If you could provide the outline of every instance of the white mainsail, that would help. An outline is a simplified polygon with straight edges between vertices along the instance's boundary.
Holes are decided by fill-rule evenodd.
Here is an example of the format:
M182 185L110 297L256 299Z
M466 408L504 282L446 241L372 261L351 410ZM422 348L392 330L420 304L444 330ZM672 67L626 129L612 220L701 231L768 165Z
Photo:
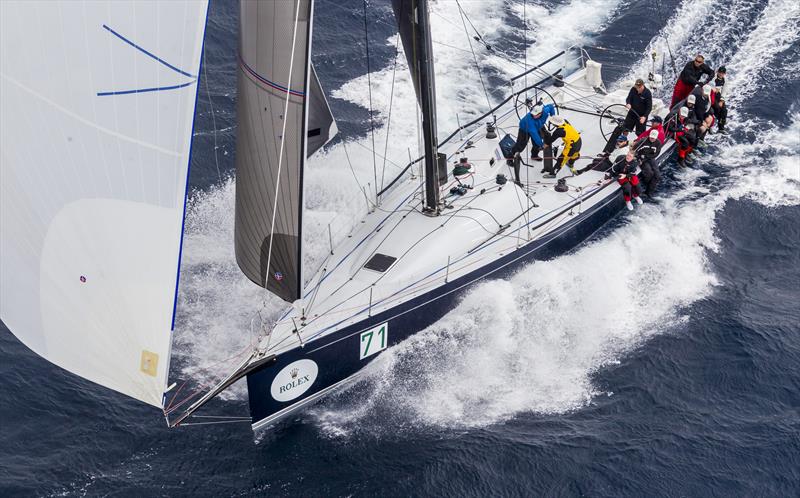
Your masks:
M150 404L161 407L168 373L193 120L207 9L207 0L156 2L119 1L99 3L0 1L0 316L11 331L33 351L70 372Z

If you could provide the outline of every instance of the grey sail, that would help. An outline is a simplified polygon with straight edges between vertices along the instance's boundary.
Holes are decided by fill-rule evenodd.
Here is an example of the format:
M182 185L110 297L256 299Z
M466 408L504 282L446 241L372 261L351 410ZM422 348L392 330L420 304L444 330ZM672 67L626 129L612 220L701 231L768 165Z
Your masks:
M237 109L238 118L236 172L235 250L238 266L249 279L289 302L300 298L302 290L302 254L303 168L306 157L323 145L336 131L328 106L310 63L311 28L313 11L313 0L240 0L239 59Z
M306 157L309 157L333 138L338 131L336 124L312 63L311 67L310 86L308 100L307 152Z

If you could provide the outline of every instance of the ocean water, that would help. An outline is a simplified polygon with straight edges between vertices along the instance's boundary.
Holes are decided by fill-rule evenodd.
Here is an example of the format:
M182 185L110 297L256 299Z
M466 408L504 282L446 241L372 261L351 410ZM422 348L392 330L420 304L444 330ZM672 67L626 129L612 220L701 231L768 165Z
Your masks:
M32 354L0 325L0 496L253 496L799 496L800 488L800 5L792 0L576 1L464 0L460 5L494 51L473 43L492 102L504 95L503 80L520 68L497 53L534 62L574 43L623 51L588 50L603 66L607 83L650 71L650 52L672 52L679 68L697 52L729 70L730 135L709 137L709 150L690 170L665 172L661 202L618 217L577 250L551 261L529 265L508 279L487 281L474 288L449 315L374 361L360 381L271 432L253 435L247 423L192 426L169 430L157 411L72 376ZM256 309L272 317L284 306L248 282L237 269L232 251L235 152L236 2L212 1L199 94L190 181L192 189L185 244L172 378L201 385L228 371L251 344L250 321ZM413 91L401 55L395 72L395 34L389 1L371 0L368 9L371 74L367 78L362 1L317 0L314 61L340 128L340 136L308 165L307 264L314 265L325 254L328 223L340 237L366 207L350 201L375 185L370 118L374 124L378 171L386 180L403 164L416 137ZM443 135L487 108L456 2L441 0L432 4L440 127ZM247 416L246 387L239 383L208 407L207 414ZM368 79L373 87L373 114L368 114ZM674 80L667 56L667 80Z

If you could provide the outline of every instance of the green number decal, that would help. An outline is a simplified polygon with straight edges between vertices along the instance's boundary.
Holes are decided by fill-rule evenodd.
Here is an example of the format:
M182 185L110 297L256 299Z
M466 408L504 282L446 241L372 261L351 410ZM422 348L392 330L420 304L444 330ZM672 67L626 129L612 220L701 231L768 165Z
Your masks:
M369 332L362 334L361 338L362 344L365 339L368 341L364 350L363 356L369 356L369 349L371 344L372 336L373 338L373 333L374 332L370 331Z
M360 359L363 359L378 353L386 348L388 343L388 323L384 323L369 330L365 331L360 334ZM376 334L380 336L380 340L379 345L376 341L376 347L372 348L372 342L373 338Z

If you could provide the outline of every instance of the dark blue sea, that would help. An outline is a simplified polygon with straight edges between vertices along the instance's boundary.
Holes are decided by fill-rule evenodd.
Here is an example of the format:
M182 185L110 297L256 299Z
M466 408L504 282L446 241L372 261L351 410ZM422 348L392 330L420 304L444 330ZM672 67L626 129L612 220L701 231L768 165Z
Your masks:
M800 4L793 0L585 0L461 0L463 9L492 51L467 35L455 0L432 3L441 135L487 108L469 43L475 51L491 101L498 102L508 89L503 80L520 69L503 55L519 60L532 64L571 44L585 44L590 55L602 63L606 84L662 70L668 84L655 95L665 97L674 81L671 58L679 68L699 51L714 66L728 66L730 135L710 135L708 151L685 171L668 164L658 203L621 215L575 251L551 261L533 263L509 279L482 282L443 320L382 356L361 381L269 433L254 435L247 422L167 428L159 411L82 380L38 358L0 324L0 496L734 496L800 497L800 50ZM191 188L172 375L174 381L208 382L227 372L251 340L249 322L258 307L277 314L282 304L266 297L237 271L232 251L237 1L211 1L199 94L190 179ZM393 95L395 29L388 0L371 0L367 8L371 74L367 77L362 1L317 0L313 59L341 134L308 165L308 218L311 233L324 233L329 222L345 226L365 210L353 174L364 184L373 181L371 123L376 127L375 149L399 164L406 162L409 137L415 137L413 97L401 59ZM245 386L237 385L203 412L210 415L248 416ZM326 241L307 243L310 264L324 252ZM357 165L351 173L344 160L345 144ZM386 142L389 97L396 99ZM367 83L372 83L372 115Z

